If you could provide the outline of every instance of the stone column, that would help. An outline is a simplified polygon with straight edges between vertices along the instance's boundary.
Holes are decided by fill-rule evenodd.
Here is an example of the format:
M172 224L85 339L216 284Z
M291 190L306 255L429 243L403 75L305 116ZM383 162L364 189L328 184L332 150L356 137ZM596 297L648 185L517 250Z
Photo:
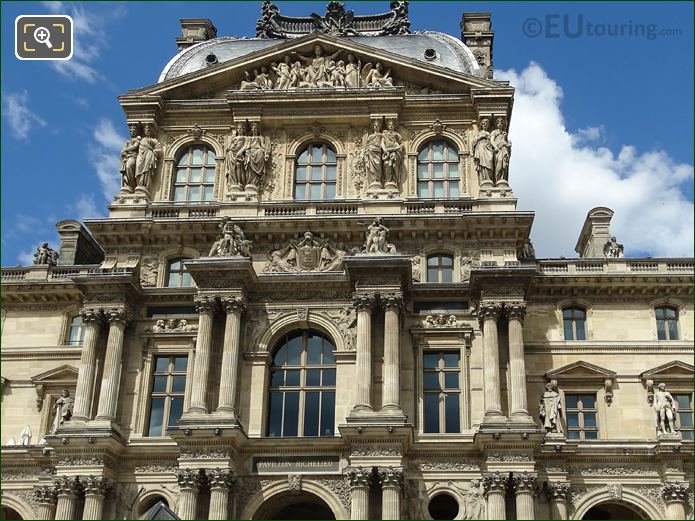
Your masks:
M83 517L82 520L101 520L103 516L103 508L104 500L111 487L108 479L100 476L88 476L83 483L85 497Z
M81 492L81 486L79 478L64 477L56 478L55 483L57 495L57 502L55 520L74 520L76 517L76 507L79 496Z
M223 470L218 469L208 472L208 482L210 490L209 520L225 520L229 519L228 507L230 490L236 480L235 474L230 470Z
M515 494L516 504L516 520L531 520L535 519L534 502L534 498L536 486L537 475L534 473L522 472L524 473L514 473L512 477L512 483Z
M356 375L355 379L356 391L356 402L354 408L356 410L371 410L372 363L371 340L371 315L374 308L375 300L375 296L371 294L356 294L353 298L353 302L357 310L357 332L356 355Z
M372 475L371 468L355 467L347 469L347 476L349 481L351 494L351 520L365 520L369 519L369 495Z
M492 520L502 520L506 519L506 506L505 501L507 481L507 475L502 473L485 473L482 480L487 507L487 519Z
M508 319L509 353L511 380L511 415L512 419L519 419L528 421L532 421L528 411L527 401L526 380L525 362L523 338L523 322L526 311L526 302L513 302L505 305Z
M55 486L40 486L33 489L33 494L37 507L36 509L37 519L44 520L53 520L55 515L55 510L57 498Z
M570 487L569 483L560 482L552 483L554 482L548 483L547 494L550 505L550 517L554 520L567 520L567 503Z
M91 419L92 407L92 399L95 381L98 338L103 319L102 315L99 311L92 309L84 309L80 311L84 330L84 336L74 402L73 414L71 419L76 420L86 421Z
M196 520L197 499L199 491L203 483L204 475L202 471L197 469L180 469L176 474L180 491L178 501L177 515L183 520Z
M381 297L385 311L384 344L384 375L383 408L398 413L402 413L400 405L400 333L399 329L400 323L400 311L403 305L403 298L401 294L392 293Z
M193 382L189 412L208 413L207 397L209 374L209 368L211 356L212 345L212 330L214 313L216 306L216 301L214 297L202 296L198 296L194 301L197 310L199 314L199 321L196 345L196 357L195 361Z
M403 479L403 472L401 468L390 468L380 468L378 474L382 489L382 519L387 520L401 520L401 490Z
M667 482L662 485L661 491L662 497L666 505L666 519L677 520L686 518L686 510L685 506L690 486L688 482Z
M238 392L239 376L240 342L240 318L245 309L246 304L243 298L235 296L228 296L221 299L222 305L226 313L226 317L223 350L219 396L217 411L227 414L236 421L237 418L236 404Z
M484 369L484 393L485 417L496 416L502 416L501 403L501 392L499 362L499 350L497 330L497 323L501 310L501 304L494 302L481 302L479 306L478 317L482 324L483 333Z
M117 408L122 367L122 359L125 328L130 319L130 313L125 308L113 308L106 311L106 317L109 323L109 329L105 359L96 420L104 420L115 421Z

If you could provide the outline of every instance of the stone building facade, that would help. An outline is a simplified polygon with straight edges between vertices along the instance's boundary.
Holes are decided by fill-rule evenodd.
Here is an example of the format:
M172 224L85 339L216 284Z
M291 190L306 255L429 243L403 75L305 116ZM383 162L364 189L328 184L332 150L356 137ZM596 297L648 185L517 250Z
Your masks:
M115 196L107 218L57 223L61 249L39 248L34 266L2 268L2 506L8 519L137 519L161 501L183 519L620 519L679 519L693 514L693 259L624 258L623 248L610 233L611 209L592 208L577 241L578 259L537 259L529 240L534 213L518 210L508 170L512 147L505 130L512 115L513 88L492 76L492 33L489 13L464 13L460 38L434 32L411 33L407 2L394 1L388 13L358 17L336 1L323 15L287 17L265 2L254 39L220 37L209 19L182 19L178 50L155 84L119 97L132 135L121 152L122 189Z

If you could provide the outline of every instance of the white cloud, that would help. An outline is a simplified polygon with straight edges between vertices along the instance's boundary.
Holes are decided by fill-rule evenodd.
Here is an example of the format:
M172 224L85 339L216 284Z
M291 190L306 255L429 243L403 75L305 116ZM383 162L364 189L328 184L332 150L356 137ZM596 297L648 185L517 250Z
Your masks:
M105 198L110 201L116 194L120 188L120 175L119 171L120 163L119 155L123 144L127 138L119 134L110 120L101 119L93 131L94 144L90 146L88 151L90 162L94 167L102 187L102 192Z
M496 79L509 80L516 89L513 116L510 131L513 149L510 167L510 183L519 201L519 209L535 210L536 214L532 236L538 255L542 257L576 256L574 248L587 212L595 206L607 206L615 211L610 230L625 246L627 255L640 253L655 256L692 256L693 246L694 211L693 202L682 193L682 186L693 179L693 165L678 163L664 150L640 152L634 146L624 145L617 155L596 143L602 136L601 125L572 133L566 129L560 105L563 91L538 64L532 63L519 73L514 70L496 71Z
M5 117L13 132L14 137L24 141L28 141L30 131L37 127L44 127L48 124L35 113L28 108L29 95L25 89L24 91L17 93L2 94L3 117Z
M104 217L103 212L98 209L93 194L81 194L75 203L69 206L70 211L74 218L81 221L91 218Z
M15 226L18 231L25 232L34 231L42 225L41 221L37 217L22 214L18 214L16 220Z

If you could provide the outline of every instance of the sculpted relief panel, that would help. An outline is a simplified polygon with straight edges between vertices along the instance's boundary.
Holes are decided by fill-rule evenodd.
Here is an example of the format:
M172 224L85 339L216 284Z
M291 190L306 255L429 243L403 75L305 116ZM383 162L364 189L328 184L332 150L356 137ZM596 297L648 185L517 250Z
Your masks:
M325 272L338 271L343 271L343 258L347 253L347 247L343 244L337 245L329 239L316 239L311 231L307 231L300 241L292 239L283 245L276 245L270 253L268 262L263 271L267 273Z

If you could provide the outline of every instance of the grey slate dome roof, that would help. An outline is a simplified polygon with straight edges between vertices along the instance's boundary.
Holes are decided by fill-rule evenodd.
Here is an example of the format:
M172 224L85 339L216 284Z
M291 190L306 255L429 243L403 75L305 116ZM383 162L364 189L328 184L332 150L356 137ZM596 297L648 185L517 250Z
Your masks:
M413 34L381 36L343 36L340 37L367 46L386 51L434 65L477 76L483 76L484 74L472 53L461 41L445 33L427 31ZM287 42L287 40L274 39L219 37L193 45L173 57L163 70L157 82L168 80L203 69L208 66L206 59L209 55L214 55L217 63L223 63L251 53L274 47Z

